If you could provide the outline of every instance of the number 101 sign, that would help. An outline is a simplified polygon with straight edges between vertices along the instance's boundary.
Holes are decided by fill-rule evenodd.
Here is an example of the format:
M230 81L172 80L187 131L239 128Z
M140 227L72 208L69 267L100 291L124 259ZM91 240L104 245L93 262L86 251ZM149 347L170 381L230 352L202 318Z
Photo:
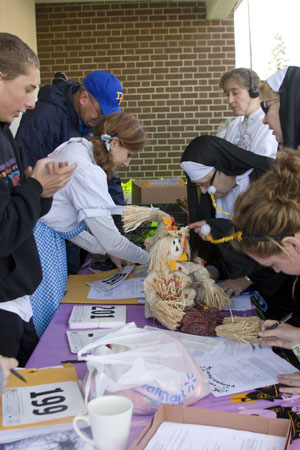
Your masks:
M67 382L53 383L33 386L10 388L2 395L2 408L3 426L15 426L60 419L80 414L84 414L86 411L80 390L76 381L65 381Z

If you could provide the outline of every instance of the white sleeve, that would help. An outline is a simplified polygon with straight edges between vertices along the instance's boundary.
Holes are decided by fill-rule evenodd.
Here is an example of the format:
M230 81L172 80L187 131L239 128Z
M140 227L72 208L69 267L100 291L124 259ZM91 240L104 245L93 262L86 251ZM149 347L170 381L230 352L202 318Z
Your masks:
M81 248L93 254L106 254L105 250L99 242L92 234L87 231L82 232L76 236L70 239L69 240Z
M85 222L91 232L105 250L107 254L135 263L142 264L147 264L149 260L149 255L146 251L135 245L122 235L117 228L111 216L107 216L103 217L86 217Z

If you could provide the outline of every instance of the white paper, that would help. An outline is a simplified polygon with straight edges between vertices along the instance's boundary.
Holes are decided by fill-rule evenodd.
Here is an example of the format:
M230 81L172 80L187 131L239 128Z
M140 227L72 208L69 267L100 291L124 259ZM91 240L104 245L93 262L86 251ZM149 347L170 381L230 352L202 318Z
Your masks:
M144 287L143 283L145 278L136 278L134 279L125 280L120 286L114 288L107 291L99 291L92 287L91 288L87 298L90 299L113 300L132 298L140 298L145 297L144 291Z
M110 276L106 278L102 279L92 282L85 283L91 286L95 289L99 291L104 292L108 291L121 285L128 276L133 270L135 266L125 266L122 273L118 272L117 272Z
M49 433L37 436L5 445L5 450L72 450L96 450L96 447L88 444L79 437L76 432L72 430L68 430L63 432L62 431L49 434ZM85 429L83 433L89 434L89 429ZM91 439L92 437L90 432Z
M126 305L77 305L73 307L71 314L69 318L69 328L112 328L118 326L124 325L126 322Z
M6 390L2 397L2 404L3 426L15 426L59 419L85 413L85 406L78 385L76 381L68 381L64 382L44 384L44 385L17 387Z
M102 337L106 334L112 330L105 329L107 330L79 331L71 331L67 330L66 332L70 348L70 351L77 354L83 347L92 342ZM117 329L119 327L117 327L113 329Z
M252 308L251 300L250 299L250 295L242 295L238 296L233 296L230 300L232 302L223 309L225 312L226 310L241 311L251 310Z
M290 374L295 372L296 368L285 360L273 352L271 348L260 344L252 345L242 343L224 338L214 337L207 337L184 334L177 332L164 331L172 334L176 337L181 340L195 360L206 377L213 395L220 396L237 393L269 385L278 383L277 376L280 374ZM153 332L159 328L152 328ZM146 327L148 330L152 327Z
M284 447L285 437L276 436L240 430L219 427L169 422L163 422L158 429L145 448L145 450L242 450L282 450Z

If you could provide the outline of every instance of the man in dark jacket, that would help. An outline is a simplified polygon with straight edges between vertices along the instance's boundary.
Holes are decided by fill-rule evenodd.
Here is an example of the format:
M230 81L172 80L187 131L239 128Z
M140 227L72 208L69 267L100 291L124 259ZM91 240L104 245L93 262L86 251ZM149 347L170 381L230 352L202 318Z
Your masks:
M52 85L46 85L40 89L37 102L34 110L29 110L23 115L16 135L16 139L23 149L28 164L33 165L39 159L45 157L61 144L73 137L90 137L99 119L105 115L120 111L120 106L123 96L123 90L120 81L111 73L104 71L93 71L85 77L82 84L71 81L63 82ZM76 274L80 267L80 249L73 244L67 241L68 270L69 274ZM109 191L115 203L121 205L125 204L120 178L116 173L108 183Z
M38 85L39 75L39 61L34 52L22 41L16 36L6 33L0 33L0 294L0 354L9 357L17 357L21 365L25 364L37 342L37 338L32 321L32 310L29 297L35 290L41 281L42 275L40 262L33 234L33 229L38 219L49 211L54 193L67 184L76 165L69 167L66 163L58 164L47 158L41 159L33 169L26 164L22 150L16 143L9 128L10 123L23 112L34 107L35 103L34 93Z

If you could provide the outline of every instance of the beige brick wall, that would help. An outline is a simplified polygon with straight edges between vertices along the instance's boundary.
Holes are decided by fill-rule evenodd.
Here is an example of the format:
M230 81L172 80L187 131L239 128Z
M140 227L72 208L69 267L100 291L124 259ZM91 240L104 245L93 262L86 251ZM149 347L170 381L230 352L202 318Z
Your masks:
M198 135L214 132L224 117L231 115L217 84L222 73L233 68L235 64L234 31L233 14L225 21L206 21L205 2L186 2L92 3L36 4L36 13L38 52L41 62L42 84L49 83L55 71L64 71L75 81L81 81L86 74L93 70L108 70L119 78L124 88L123 110L135 114L142 123L147 134L148 142L144 152L134 158L128 170L118 170L123 179L178 176L182 174L179 164L181 154L190 140Z

